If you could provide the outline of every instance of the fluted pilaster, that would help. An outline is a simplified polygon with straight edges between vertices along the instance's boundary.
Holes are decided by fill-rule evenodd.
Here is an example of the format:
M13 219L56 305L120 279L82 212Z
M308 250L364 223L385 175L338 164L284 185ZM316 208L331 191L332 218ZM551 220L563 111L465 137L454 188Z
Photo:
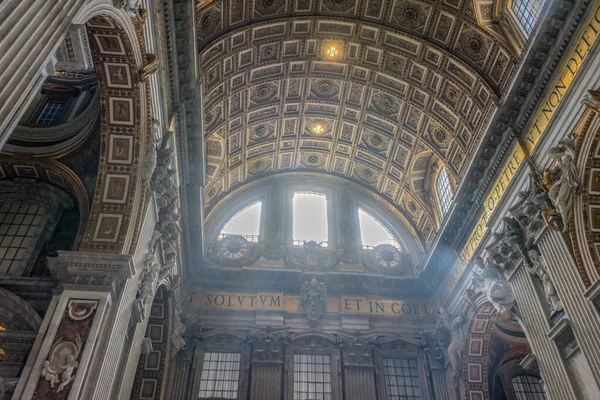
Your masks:
M532 277L522 266L510 278L509 283L513 290L527 337L533 352L537 358L542 377L546 384L548 397L554 400L565 400L577 398L562 356L557 346L547 335L551 327L545 308L537 293Z
M539 241L539 246L546 261L548 271L555 285L560 297L579 346L588 362L597 384L600 382L600 344L600 317L592 304L583 295L585 288L579 274L576 263L566 242L560 233L547 231Z

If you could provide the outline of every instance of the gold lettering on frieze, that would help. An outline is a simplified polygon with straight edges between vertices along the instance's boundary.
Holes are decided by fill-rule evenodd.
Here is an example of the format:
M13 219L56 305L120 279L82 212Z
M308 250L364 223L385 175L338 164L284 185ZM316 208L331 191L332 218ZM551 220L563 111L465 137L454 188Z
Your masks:
M240 293L210 292L208 293L194 293L192 300L192 304L201 308L212 308L238 310L283 310L285 300L282 293L260 293L254 294Z
M191 299L191 306L207 310L240 311L275 311L300 312L299 297L291 295L287 296L281 293L239 293L217 292L207 292L203 293L193 293ZM433 303L425 303L417 301L404 300L372 299L365 297L341 297L328 297L327 304L327 313L336 313L365 314L388 316L418 317L434 313L437 308Z
M531 154L548 127L569 88L590 52L591 48L600 36L600 1L596 1L593 11L583 24L583 28L568 54L567 60L560 70L558 75L549 87L549 91L544 97L522 142L515 145L501 173L494 183L484 202L484 209L467 242L456 265L462 271L465 267L460 263L466 263L471 259L487 232L487 224L515 174L527 154ZM446 284L445 292L450 292L455 283L451 281Z

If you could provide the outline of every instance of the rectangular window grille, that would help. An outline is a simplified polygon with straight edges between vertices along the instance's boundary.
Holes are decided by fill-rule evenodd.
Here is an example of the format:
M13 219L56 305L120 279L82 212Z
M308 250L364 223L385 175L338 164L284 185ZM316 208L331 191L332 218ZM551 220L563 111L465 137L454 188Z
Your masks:
M516 396L516 400L546 400L545 392L538 378L533 376L520 375L512 378L511 380Z
M65 107L65 103L56 101L48 101L45 105L36 122L39 125L51 125L55 124L61 120Z
M512 10L516 17L522 30L525 34L527 36L531 35L535 24L541 12L543 6L544 0L512 0Z
M331 357L328 355L316 355L294 354L294 400L332 400L331 377Z
M0 274L7 274L13 266L20 265L26 254L27 249L32 245L36 232L40 225L45 210L41 207L36 205L7 202L0 204Z
M418 373L417 360L413 359L384 358L385 379L387 396L387 400L398 400L421 399L421 392L420 381Z
M238 395L238 390L240 367L240 353L211 353L207 352L204 355L200 385L199 396L200 399L216 398L231 399L237 399Z
M453 195L452 189L449 178L447 173L446 168L443 167L440 172L437 179L436 186L438 196L442 213L445 215L448 211L452 203Z

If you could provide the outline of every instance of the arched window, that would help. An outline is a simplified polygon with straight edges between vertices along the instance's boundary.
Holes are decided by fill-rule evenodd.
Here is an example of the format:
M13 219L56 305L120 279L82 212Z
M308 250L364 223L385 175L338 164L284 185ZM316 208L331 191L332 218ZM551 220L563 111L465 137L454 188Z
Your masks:
M449 178L446 168L443 166L437 178L436 185L438 199L443 216L448 212L452 203L453 195L452 187Z
M295 192L293 198L293 245L302 245L304 241L310 241L321 242L322 246L327 246L328 238L327 209L327 199L325 194L307 191Z
M545 393L540 379L536 377L529 375L519 375L512 378L511 381L517 400L546 400Z
M543 6L544 0L512 0L510 6L511 10L514 14L525 36L529 37L540 14Z
M261 201L252 204L243 209L233 216L225 225L220 233L219 238L221 239L228 235L241 235L251 242L258 242L258 238L260 229L261 207Z
M381 244L389 244L399 249L401 249L397 241L384 225L379 222L379 221L362 209L359 209L359 220L361 237L363 248L370 249Z

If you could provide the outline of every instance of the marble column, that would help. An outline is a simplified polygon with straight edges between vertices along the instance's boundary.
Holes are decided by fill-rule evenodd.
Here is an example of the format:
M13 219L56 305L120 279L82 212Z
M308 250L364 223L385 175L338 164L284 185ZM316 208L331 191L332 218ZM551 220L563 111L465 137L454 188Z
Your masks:
M562 234L558 232L546 230L539 239L539 246L546 263L550 275L562 302L578 345L585 357L593 374L596 384L600 383L600 344L600 316L592 303L584 297L585 287L582 281L570 248Z
M0 5L0 64L0 149L5 144L10 134L21 118L35 95L39 90L46 76L44 70L51 57L64 38L76 15L85 4L87 0L63 0L58 4L52 1L26 0L4 0Z
M573 399L577 397L562 355L558 347L547 335L551 328L546 308L543 303L534 284L532 275L521 265L513 272L508 281L514 293L523 327L532 350L537 359L542 378L546 384L546 389L548 397L555 400L562 399Z
M41 328L15 392L15 398L23 399L40 398L68 398L103 399L110 398L112 387L118 379L114 374L118 369L128 324L138 283L131 279L135 274L133 259L129 256L78 252L59 252L58 257L49 260L49 267L53 275L59 282L61 293L56 295L45 317Z

